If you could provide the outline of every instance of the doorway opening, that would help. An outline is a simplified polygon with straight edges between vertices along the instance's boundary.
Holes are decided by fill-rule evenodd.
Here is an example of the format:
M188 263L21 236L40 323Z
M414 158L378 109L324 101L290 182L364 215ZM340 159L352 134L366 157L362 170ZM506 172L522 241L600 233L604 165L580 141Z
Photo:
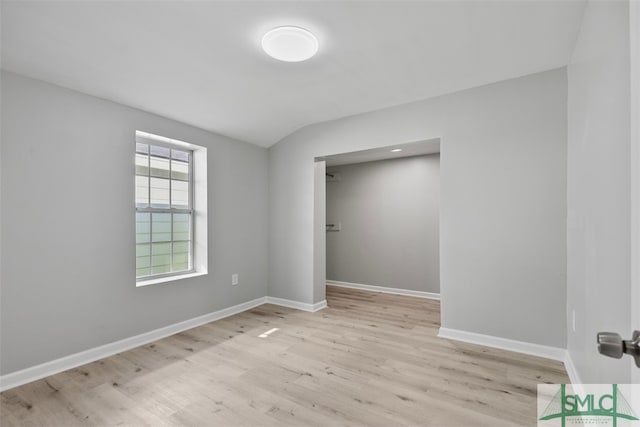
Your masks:
M327 285L440 300L440 196L440 139L429 140L393 145L374 149L338 154L316 158L315 171L314 223L314 296L325 299Z

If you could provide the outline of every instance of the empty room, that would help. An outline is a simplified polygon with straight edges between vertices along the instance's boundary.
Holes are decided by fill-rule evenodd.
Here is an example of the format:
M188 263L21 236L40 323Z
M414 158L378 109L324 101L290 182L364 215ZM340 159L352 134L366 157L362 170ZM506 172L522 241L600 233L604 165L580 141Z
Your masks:
M634 0L386 1L1 1L0 6L0 426L491 426L640 425L640 3Z

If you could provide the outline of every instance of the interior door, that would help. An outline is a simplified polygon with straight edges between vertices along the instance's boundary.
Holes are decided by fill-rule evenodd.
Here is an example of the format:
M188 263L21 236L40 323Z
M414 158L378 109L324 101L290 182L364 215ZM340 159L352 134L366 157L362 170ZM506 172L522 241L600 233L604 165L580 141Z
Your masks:
M630 1L630 27L631 105L631 207L631 227L632 231L631 250L632 279L630 300L631 306L631 330L640 330L640 2ZM640 384L640 368L632 366L631 380L636 384Z
M598 334L599 351L603 354L611 357L628 359L630 372L629 379L633 384L640 384L640 2L634 1L629 1L630 69L630 162L631 234L630 257L631 263L631 284L629 293L630 313L630 325L629 330ZM619 302L626 305L625 301ZM625 354L632 356L627 358ZM640 400L640 397L633 397ZM636 392L640 392L637 387Z

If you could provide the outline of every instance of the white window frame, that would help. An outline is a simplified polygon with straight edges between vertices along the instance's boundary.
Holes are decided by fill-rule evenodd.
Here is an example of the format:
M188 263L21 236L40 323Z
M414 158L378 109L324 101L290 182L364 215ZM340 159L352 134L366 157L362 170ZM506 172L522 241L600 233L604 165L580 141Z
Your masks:
M208 273L207 238L207 159L206 148L193 144L140 131L136 131L136 143L154 145L189 152L189 201L187 209L175 208L154 208L150 207L142 208L135 207L135 212L164 213L190 213L191 217L190 244L190 269L184 271L154 274L148 276L136 277L136 286L143 286L204 275Z

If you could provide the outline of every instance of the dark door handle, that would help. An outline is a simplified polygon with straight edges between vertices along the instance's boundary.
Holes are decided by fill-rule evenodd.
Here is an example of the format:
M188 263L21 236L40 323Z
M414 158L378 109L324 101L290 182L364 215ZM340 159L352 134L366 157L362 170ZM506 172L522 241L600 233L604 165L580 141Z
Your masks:
M624 354L628 354L634 357L636 366L640 368L640 331L637 330L633 332L632 340L623 340L619 334L610 332L601 332L597 334L598 350L600 353L606 356L620 359Z

